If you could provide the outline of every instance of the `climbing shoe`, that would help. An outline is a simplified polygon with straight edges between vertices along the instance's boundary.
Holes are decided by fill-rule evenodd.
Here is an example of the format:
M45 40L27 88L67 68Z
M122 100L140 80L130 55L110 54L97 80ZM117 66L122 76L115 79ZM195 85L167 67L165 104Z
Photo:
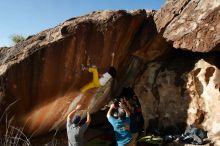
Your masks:
M145 136L141 138L137 141L140 143L143 143L156 144L154 145L158 144L162 144L163 142L163 138L159 137L151 136Z

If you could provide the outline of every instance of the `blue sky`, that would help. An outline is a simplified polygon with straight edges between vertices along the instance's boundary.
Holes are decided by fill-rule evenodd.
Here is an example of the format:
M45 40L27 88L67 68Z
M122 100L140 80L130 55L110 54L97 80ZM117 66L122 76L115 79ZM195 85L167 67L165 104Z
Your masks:
M123 9L127 10L138 9L152 9L156 10L160 8L165 2L165 0L0 0L0 47L4 46L8 46L12 45L10 38L11 35L16 34L20 34L26 37L44 30L55 26L70 18L83 15L93 11L100 10L114 10Z

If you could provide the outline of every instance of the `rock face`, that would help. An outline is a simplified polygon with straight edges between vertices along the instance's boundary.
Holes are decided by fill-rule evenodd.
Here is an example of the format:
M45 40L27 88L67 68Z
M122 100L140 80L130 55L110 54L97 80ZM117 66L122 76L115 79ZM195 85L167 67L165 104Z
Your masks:
M209 137L219 141L220 123L219 118L220 106L219 108L220 97L220 90L219 85L220 81L219 74L220 73L218 60L220 56L220 53L217 52L204 55L202 54L194 54L182 51L174 53L174 56L163 62L159 61L153 62L148 64L147 68L140 77L135 84L135 91L138 96L142 106L142 110L144 114L146 128L149 130L152 128L175 126L185 128L185 124L190 125L194 124L209 131ZM152 125L153 123L157 123L157 125Z
M220 37L219 39L220 33L220 13L219 15L220 7L220 1L218 0L169 0L164 7L159 10L155 16L155 23L156 21L158 31L168 40L166 41L172 42L174 47L177 48L185 49L197 52L207 52L213 50L219 49Z
M96 96L98 93L97 88L92 89L85 93L80 93L80 88L92 80L92 75L86 71L82 71L81 64L86 65L88 61L93 65L97 66L100 73L103 73L107 71L111 61L111 54L115 52L115 60L114 65L118 72L118 79L123 78L124 73L128 72L129 79L126 83L132 84L140 68L136 70L133 74L129 73L130 70L140 63L135 57L131 57L132 54L143 57L151 55L145 60L153 60L165 51L168 45L161 37L157 36L156 28L153 22L153 16L154 12L142 10L129 12L123 11L109 11L97 12L84 16L70 19L56 27L52 29L46 30L36 35L28 37L25 41L11 48L1 48L1 64L0 68L1 84L1 96L0 100L1 106L1 113L3 113L5 108L9 106L10 116L15 118L16 124L23 126L26 133L37 135L56 129L62 128L65 124L66 117L71 110L79 103L85 108L89 107L93 113L107 102L111 93L111 85L103 91L101 95ZM155 46L152 40L156 38L160 45ZM123 85L122 81L118 81L118 84ZM165 49L160 49L161 45Z
M209 131L209 137L214 139L216 141L216 145L220 144L220 107L219 108L220 100L220 88L219 86L220 80L219 76L220 72L219 68L212 62L208 62L202 59L197 62L194 67L193 71L188 77L187 88L192 98L193 96L191 103L189 104L188 115L187 123L190 124L197 123L195 124L200 124L206 129Z

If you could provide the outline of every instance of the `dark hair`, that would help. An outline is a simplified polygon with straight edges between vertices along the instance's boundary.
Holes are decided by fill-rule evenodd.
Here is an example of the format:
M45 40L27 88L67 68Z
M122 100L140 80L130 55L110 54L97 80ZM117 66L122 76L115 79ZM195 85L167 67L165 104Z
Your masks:
M116 69L115 68L111 66L108 71L108 72L112 77L113 78L117 77L116 76Z
M81 119L82 118L78 115L76 115L73 120L72 123L76 125L78 125Z
M113 103L116 109L117 108L119 107L119 99L118 98L114 98L113 101Z

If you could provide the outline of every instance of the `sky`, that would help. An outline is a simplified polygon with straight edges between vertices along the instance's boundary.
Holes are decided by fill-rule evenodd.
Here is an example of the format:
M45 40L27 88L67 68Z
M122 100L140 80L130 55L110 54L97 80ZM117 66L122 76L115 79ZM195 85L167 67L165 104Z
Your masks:
M10 38L13 34L17 34L21 35L25 37L35 34L46 29L54 27L59 24L70 18L84 15L97 10L116 10L120 9L129 10L137 9L158 10L165 2L165 0L0 0L0 47L13 45L13 44Z

